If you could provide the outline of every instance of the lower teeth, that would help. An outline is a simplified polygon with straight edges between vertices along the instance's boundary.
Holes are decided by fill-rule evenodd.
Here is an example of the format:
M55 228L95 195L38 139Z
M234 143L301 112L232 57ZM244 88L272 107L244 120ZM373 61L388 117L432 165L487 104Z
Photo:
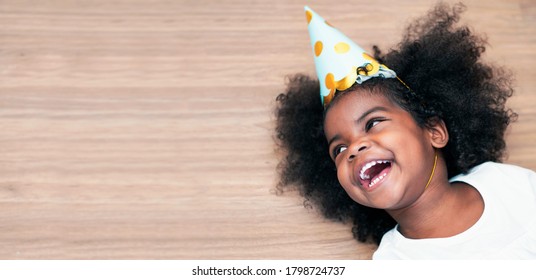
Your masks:
M387 175L387 173L385 173L381 175L369 183L369 187L371 187L375 185L377 183Z

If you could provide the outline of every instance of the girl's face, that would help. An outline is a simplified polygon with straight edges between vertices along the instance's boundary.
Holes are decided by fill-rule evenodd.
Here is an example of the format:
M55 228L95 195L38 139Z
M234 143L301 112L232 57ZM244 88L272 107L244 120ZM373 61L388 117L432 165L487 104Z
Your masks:
M432 131L418 125L410 114L392 102L382 94L358 89L341 96L329 109L324 120L324 130L329 146L329 152L336 165L338 180L351 198L360 204L371 207L389 210L402 209L415 203L421 195L430 176L435 154L434 147L432 143Z

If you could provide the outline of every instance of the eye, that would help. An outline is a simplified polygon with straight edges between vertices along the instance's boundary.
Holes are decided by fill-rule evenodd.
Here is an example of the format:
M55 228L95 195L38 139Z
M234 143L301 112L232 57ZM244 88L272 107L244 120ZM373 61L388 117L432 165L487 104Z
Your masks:
M342 145L340 145L336 146L333 150L333 157L334 159L341 153L347 149L347 147Z
M365 126L365 131L367 132L375 126L385 120L384 118L373 118L368 121L367 122Z

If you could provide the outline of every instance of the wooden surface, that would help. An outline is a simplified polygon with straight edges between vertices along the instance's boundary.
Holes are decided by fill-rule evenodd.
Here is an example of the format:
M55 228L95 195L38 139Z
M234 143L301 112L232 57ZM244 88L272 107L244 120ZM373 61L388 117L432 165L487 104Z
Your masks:
M374 245L356 243L351 237L349 226L326 221L312 209L304 208L302 199L295 193L275 194L277 156L272 138L274 98L284 89L284 76L298 72L315 74L302 5L308 5L368 49L375 43L387 48L397 42L406 23L428 10L433 1L248 1L244 0L224 1L153 1L131 0L107 1L14 1L0 0L0 259L351 259L370 258ZM463 21L489 36L488 60L508 65L516 74L516 96L509 103L521 116L508 133L509 162L536 170L536 34L536 1L470 0Z

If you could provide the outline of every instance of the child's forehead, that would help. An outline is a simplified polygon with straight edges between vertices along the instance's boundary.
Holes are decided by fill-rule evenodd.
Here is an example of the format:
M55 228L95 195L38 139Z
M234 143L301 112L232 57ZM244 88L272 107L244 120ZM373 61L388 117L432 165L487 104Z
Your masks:
M388 114L392 116L397 115L411 116L411 114L394 102L392 100L386 93L379 90L360 89L342 93L338 98L334 100L326 110L324 121L324 130L335 124L339 124L345 122L354 122L365 119L368 115L384 114L384 115Z

